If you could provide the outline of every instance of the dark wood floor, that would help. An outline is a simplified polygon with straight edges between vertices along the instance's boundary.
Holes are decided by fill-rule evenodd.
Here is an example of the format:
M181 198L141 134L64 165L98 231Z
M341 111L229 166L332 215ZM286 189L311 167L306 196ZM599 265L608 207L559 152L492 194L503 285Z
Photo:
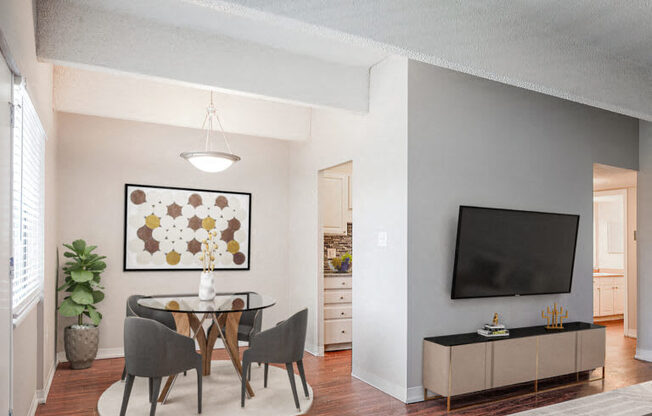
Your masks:
M314 389L315 399L310 415L357 415L391 416L408 415L436 415L445 414L445 402L431 401L406 405L359 380L351 377L351 356L350 351L327 353L326 357L314 357L307 354L304 361L308 380ZM485 404L454 412L460 415L504 415L635 384L652 379L652 364L634 360L635 340L623 337L622 322L607 322L607 351L606 380L578 385L525 397L507 399L498 403ZM123 364L123 359L97 360L91 369L72 371L66 363L60 364L56 372L47 403L38 407L36 415L95 415L97 402L100 394L120 377ZM482 402L488 398L507 397L530 390L533 385L525 385L488 394L474 395L453 399L453 408ZM214 358L227 359L223 351L215 351ZM566 380L553 380L547 386L555 386Z

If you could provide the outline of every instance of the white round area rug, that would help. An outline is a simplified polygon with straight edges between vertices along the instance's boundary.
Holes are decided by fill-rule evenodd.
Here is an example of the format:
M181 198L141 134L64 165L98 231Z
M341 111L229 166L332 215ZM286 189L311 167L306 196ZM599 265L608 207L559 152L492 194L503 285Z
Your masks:
M264 367L253 364L250 384L255 393L254 397L245 399L245 408L240 408L240 382L231 361L213 361L211 375L203 377L203 393L202 416L235 415L271 415L278 416L304 414L309 410L313 402L312 388L308 384L309 398L305 397L300 377L295 374L295 380L301 411L296 410L289 380L286 370L269 365L268 388L263 388ZM197 388L195 370L190 370L185 378L182 374L176 379L165 404L158 403L156 413L159 416L197 415ZM126 414L130 416L149 415L150 405L148 398L148 379L136 377L132 390ZM100 397L97 407L100 416L114 416L119 415L123 397L125 382L118 381L109 387ZM166 379L162 380L162 389Z

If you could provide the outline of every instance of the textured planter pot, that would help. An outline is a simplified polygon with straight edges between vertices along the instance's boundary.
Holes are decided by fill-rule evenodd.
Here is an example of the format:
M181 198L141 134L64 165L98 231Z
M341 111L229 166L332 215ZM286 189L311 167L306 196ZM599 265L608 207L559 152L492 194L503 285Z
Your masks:
M97 354L99 342L99 328L91 325L73 325L65 328L64 333L64 340L66 357L71 364L72 369L83 369L90 368Z

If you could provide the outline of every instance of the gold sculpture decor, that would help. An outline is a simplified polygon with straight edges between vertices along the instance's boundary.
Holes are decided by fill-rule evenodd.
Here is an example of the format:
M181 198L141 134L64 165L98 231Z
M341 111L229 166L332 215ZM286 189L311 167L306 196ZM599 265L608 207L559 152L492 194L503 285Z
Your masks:
M545 313L542 309L541 314L542 318L547 320L547 325L544 327L547 329L563 329L563 320L568 318L568 310L564 311L563 307L560 306L558 310L557 305L555 301L552 311L551 311L549 306L547 307Z

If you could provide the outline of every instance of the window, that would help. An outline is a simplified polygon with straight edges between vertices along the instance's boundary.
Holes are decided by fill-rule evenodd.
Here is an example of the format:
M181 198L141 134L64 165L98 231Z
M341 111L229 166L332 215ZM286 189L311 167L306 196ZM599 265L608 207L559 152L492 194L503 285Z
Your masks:
M24 83L14 84L12 115L12 205L11 211L12 233L12 305L14 320L27 311L41 295L43 286L44 264L44 167L45 133L34 107L26 91Z

